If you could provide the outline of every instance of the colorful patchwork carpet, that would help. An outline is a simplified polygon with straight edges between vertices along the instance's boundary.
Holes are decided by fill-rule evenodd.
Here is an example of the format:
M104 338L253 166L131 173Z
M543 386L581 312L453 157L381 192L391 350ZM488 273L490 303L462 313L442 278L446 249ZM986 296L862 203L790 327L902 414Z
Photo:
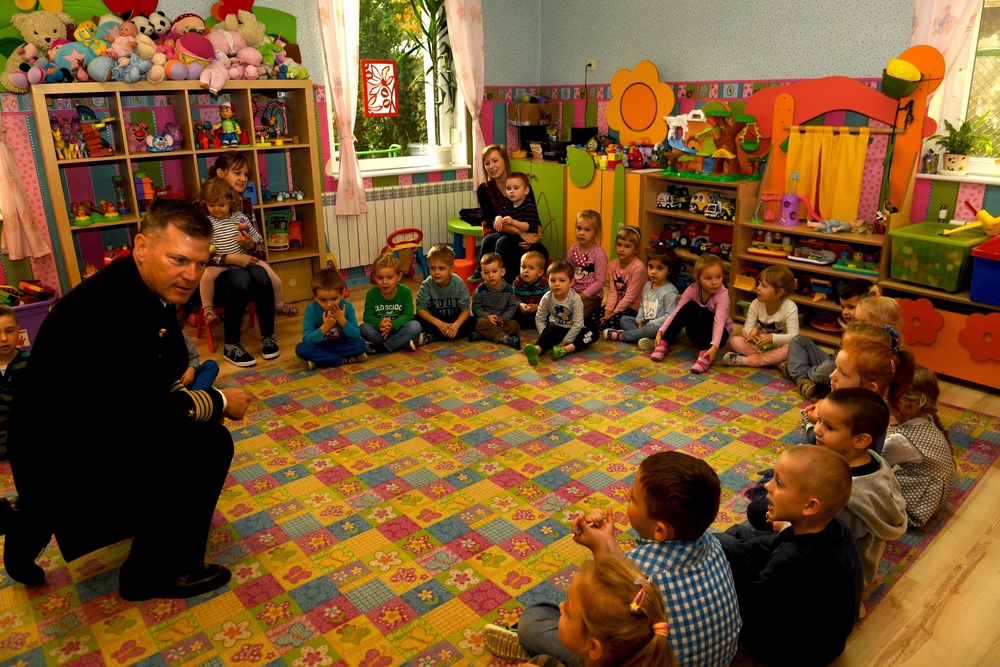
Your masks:
M235 574L229 586L199 598L126 603L117 594L117 569L129 551L125 542L66 565L54 544L42 556L49 583L31 591L0 575L0 665L198 665L389 666L503 665L485 651L480 632L485 622L514 623L525 605L564 596L573 573L589 553L568 537L571 518L580 511L611 506L624 522L625 494L641 457L665 449L679 449L706 460L718 471L725 491L716 529L741 521L746 501L742 493L788 444L799 442L800 397L775 370L715 367L708 375L691 375L692 354L684 349L655 365L631 347L603 342L584 353L530 367L519 352L492 345L431 345L416 352L381 356L365 364L311 372L297 359L230 377L227 382L245 387L256 399L245 421L232 427L237 450L210 537L210 559L230 566ZM912 531L888 547L868 606L875 605L942 528L996 458L1000 444L1000 420L967 411L944 409L960 459L961 478L952 489L946 508L925 532ZM13 492L8 465L0 469L0 490Z

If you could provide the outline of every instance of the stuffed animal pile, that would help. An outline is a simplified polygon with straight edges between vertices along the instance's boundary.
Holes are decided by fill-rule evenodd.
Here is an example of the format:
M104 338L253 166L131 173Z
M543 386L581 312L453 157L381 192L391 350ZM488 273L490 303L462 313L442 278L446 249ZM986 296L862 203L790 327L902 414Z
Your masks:
M10 55L0 81L3 88L14 93L26 93L30 85L41 83L107 81L134 83L145 80L155 84L167 80L198 80L201 87L215 95L232 79L285 78L308 78L308 71L286 56L282 39L267 35L265 25L250 12L243 10L208 29L203 19L193 14L184 14L171 21L160 11L132 16L129 21L110 14L74 25L73 19L66 12L39 11L12 15L11 23L24 37L25 43Z

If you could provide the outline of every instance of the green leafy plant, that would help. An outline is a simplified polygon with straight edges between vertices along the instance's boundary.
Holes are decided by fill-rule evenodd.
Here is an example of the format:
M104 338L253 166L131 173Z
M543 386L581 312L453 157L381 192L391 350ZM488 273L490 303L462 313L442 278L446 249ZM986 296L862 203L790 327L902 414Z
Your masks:
M946 132L929 137L929 140L933 140L947 153L962 155L970 155L974 153L980 153L987 157L991 155L993 150L992 138L989 134L979 131L989 113L974 121L964 120L957 127L947 120L943 120Z
M452 51L448 37L448 28L444 0L410 0L413 11L418 18L419 34L409 29L405 30L416 45L407 53L421 50L426 51L430 65L424 74L430 77L434 94L435 119L434 125L439 144L448 143L441 135L441 110L445 103L455 98L457 85L452 68L453 62ZM454 106L449 106L445 111L451 111Z

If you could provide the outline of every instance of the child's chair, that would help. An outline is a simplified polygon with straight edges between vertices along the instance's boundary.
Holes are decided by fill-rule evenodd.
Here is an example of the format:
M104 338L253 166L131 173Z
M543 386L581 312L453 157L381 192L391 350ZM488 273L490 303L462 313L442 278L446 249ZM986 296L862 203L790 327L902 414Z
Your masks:
M196 338L200 338L203 330L207 333L206 334L209 351L215 353L215 346L211 327L207 325L202 309L199 308L196 314L197 321L196 326ZM256 311L255 304L251 301L248 305L247 311L249 314L249 328L255 327ZM225 308L214 307L215 314L221 317L225 315Z

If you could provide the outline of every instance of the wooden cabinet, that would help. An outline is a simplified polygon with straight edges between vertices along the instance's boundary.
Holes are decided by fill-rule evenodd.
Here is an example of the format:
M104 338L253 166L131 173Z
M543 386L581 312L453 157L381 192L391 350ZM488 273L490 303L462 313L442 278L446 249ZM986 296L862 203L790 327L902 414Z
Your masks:
M596 169L592 181L586 186L582 188L575 186L571 179L567 179L567 202L565 214L565 234L567 248L576 242L575 231L576 216L581 210L590 209L599 212L602 217L602 233L599 241L610 259L616 258L614 239L618 229L614 224L614 211L616 188L622 190L617 194L624 197L624 224L638 227L640 218L639 206L642 177L648 170L623 169L623 183L616 183L616 174L614 169Z
M267 260L282 279L287 302L311 299L311 278L325 260L325 239L317 132L312 81L269 80L265 81L230 81L218 97L211 97L193 81L129 84L113 83L51 84L32 86L31 93L41 152L66 274L70 287L79 283L87 270L103 268L105 255L125 246L130 246L146 206L154 195L193 199L218 156L231 151L243 151L250 161L256 198L254 220L267 237L277 230L272 225L281 219L294 221L287 249L271 235ZM230 102L244 136L241 146L202 147L204 122L218 123L220 103ZM87 201L99 204L102 199L122 209L119 218L99 216L77 217L77 203ZM254 131L259 128L282 137L279 141ZM142 132L163 138L142 141ZM156 153L158 145L168 149Z
M566 204L565 192L567 180L566 165L551 161L515 159L511 161L511 171L529 174L531 187L538 211L541 227L542 242L548 251L551 259L563 259L566 255L566 243L563 226L564 213Z

